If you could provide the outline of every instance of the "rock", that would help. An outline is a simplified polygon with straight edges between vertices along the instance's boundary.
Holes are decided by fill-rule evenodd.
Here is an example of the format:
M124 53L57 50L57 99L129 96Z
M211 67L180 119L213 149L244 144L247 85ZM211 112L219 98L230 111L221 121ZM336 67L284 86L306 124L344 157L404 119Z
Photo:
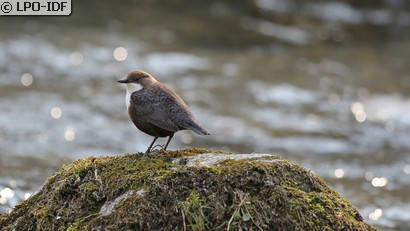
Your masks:
M277 156L269 154L232 154L201 149L189 149L146 155L138 154L80 159L62 167L60 171L51 176L38 193L16 206L11 213L0 215L0 230L377 230L364 222L360 214L344 199L321 179L299 165Z

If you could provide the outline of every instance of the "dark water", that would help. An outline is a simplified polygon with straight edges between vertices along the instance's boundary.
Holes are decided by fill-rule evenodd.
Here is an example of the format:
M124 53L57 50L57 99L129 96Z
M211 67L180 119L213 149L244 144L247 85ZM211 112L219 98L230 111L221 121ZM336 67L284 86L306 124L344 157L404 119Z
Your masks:
M384 230L410 230L410 99L410 68L409 64L410 44L410 10L406 1L385 1L376 5L354 4L339 2L304 1L300 2L259 0L245 4L212 2L205 5L197 3L166 3L126 1L121 5L96 1L74 2L73 14L69 17L0 17L0 212L4 212L38 189L55 170L75 159L89 156L112 155L145 150L152 138L136 130L127 117L124 100L125 89L115 82L132 69L144 69L174 89L186 100L201 123L214 134L208 137L197 136L190 132L178 132L169 148L203 147L228 150L240 153L275 153L297 162L323 177L358 209L368 222Z

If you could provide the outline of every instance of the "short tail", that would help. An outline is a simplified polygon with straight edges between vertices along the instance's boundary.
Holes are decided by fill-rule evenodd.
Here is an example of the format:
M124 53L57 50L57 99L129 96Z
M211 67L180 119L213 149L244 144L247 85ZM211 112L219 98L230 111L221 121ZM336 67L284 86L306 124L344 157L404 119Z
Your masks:
M211 135L211 133L206 129L197 124L192 124L192 125L190 129L196 133L200 135Z

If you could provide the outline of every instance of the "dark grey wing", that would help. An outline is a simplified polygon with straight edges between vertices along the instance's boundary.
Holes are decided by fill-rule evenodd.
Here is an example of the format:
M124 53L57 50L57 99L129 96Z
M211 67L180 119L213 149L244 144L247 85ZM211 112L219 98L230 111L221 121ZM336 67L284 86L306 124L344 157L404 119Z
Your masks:
M135 115L144 120L156 126L169 131L176 132L180 130L176 124L170 119L169 114L165 107L163 106L158 98L148 92L144 91L145 90L141 90L135 92L131 94L131 101L135 106L134 110Z
M189 108L179 95L177 94L166 86L162 84L162 88L159 94L162 95L163 101L167 106L166 110L169 111L170 118L172 122L180 128L180 130L188 129L193 131L198 134L207 135L211 133L199 125L194 116Z

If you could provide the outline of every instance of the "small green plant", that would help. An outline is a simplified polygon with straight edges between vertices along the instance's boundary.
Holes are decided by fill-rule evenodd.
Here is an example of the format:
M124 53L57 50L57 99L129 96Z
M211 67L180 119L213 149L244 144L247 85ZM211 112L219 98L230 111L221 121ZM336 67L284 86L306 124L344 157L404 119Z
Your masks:
M259 230L263 230L253 221L253 219L247 207L247 206L251 204L252 203L248 200L249 194L243 192L239 190L235 191L235 196L238 196L239 200L240 201L229 220L227 226L227 231L231 230L231 226L240 226L242 222L246 222L251 221L257 226Z
M192 191L189 196L185 201L180 202L179 201L177 205L181 212L181 213L183 220L184 231L188 230L187 229L187 226L193 230L198 231L206 230L206 224L207 222L204 210L209 209L209 208L206 204L205 200L199 198L196 192Z

